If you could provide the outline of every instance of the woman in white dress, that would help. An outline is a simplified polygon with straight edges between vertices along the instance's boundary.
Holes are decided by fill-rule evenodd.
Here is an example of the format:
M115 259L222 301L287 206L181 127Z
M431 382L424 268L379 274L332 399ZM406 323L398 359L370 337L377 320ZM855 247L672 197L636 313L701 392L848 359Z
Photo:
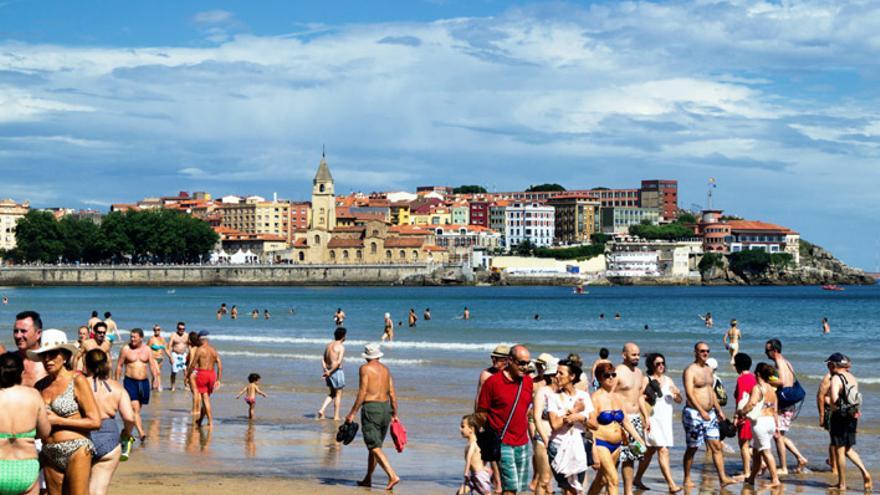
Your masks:
M673 403L682 403L682 397L679 390L670 377L666 376L666 361L664 356L658 352L647 355L646 362L647 376L646 381L654 380L658 383L662 392L662 396L657 396L650 419L650 430L646 434L647 451L639 466L634 482L634 486L644 489L649 489L642 484L642 476L647 469L654 454L658 454L660 469L668 485L669 492L673 493L683 490L673 480L670 468L669 450L673 445Z

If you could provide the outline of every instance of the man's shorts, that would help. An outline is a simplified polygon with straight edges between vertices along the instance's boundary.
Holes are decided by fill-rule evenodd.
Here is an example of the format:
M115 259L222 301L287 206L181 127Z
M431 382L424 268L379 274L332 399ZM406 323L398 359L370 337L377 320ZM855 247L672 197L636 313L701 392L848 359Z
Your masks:
M334 390L339 390L345 388L345 377L344 372L340 367L330 375L325 378L325 382L328 387Z
M217 380L216 375L213 369L209 370L203 369L197 369L195 380L197 392L201 394L212 394L214 390Z
M172 351L171 354L171 371L175 374L180 372L184 372L186 368L186 354L179 354Z
M366 445L369 450L376 448L381 448L388 431L390 425L392 414L392 410L390 402L365 402L361 409L362 434Z
M790 428L793 420L797 412L797 406L792 408L779 411L778 416L778 430L781 432L787 432Z
M139 380L127 377L125 377L123 383L125 389L129 396L131 401L138 401L141 405L145 405L149 404L151 388L149 380L145 379Z
M501 457L499 463L500 466L502 490L517 493L527 490L529 479L529 467L531 463L531 457L528 443L521 446L512 446L501 443Z
M707 440L720 440L720 433L718 425L717 416L714 410L709 411L710 420L704 420L697 409L685 407L682 412L682 423L685 431L686 443L688 448L697 448L703 446Z
M645 439L644 429L641 416L639 413L626 415L630 422L643 440ZM645 455L636 455L630 450L628 446L622 446L621 452L619 458L621 462L630 462L643 459ZM635 441L634 437L629 436L629 442Z

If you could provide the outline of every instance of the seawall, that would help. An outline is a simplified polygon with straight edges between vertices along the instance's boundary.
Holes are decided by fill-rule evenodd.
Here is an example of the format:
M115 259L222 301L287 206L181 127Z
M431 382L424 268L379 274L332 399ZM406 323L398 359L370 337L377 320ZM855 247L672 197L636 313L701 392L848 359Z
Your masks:
M401 284L409 277L428 277L442 266L427 264L383 265L273 265L175 266L92 266L88 267L22 266L0 268L0 285L11 286L215 286L234 285L277 286L326 285L392 285Z

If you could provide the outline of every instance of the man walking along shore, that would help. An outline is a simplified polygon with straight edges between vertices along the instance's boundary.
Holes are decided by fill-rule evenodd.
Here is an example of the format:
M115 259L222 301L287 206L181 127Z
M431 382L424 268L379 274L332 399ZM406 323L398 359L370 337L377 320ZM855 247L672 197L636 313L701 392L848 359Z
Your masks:
M317 414L317 419L324 419L325 415L325 410L332 401L334 404L334 411L333 420L340 420L340 413L341 401L345 384L345 377L343 368L344 354L345 349L344 344L347 331L344 327L337 327L334 333L334 340L327 344L322 360L323 370L322 378L324 379L329 391L327 396Z
M382 446L391 422L398 420L398 405L392 377L387 367L379 361L383 355L377 343L366 344L362 356L367 362L359 368L359 388L356 400L345 419L346 423L352 422L357 411L361 408L361 425L362 433L368 452L367 474L357 485L368 487L372 485L372 477L377 463L389 477L385 490L390 490L401 481L383 451Z
M193 421L200 426L206 417L209 427L213 426L213 417L210 397L216 389L220 388L223 368L218 351L208 342L209 331L202 330L198 334L200 344L196 349L184 375L189 377L195 369L196 374L195 381L196 390L192 392L199 395L201 400L201 407L197 418Z

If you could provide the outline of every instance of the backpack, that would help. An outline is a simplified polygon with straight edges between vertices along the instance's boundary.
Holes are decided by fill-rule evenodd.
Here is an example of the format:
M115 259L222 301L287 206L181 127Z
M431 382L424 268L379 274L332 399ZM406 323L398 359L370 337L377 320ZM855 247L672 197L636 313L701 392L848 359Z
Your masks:
M858 416L863 399L861 393L857 390L855 385L849 385L844 375L842 374L838 374L842 382L843 387L838 398L837 411L839 414L845 417L854 418Z

